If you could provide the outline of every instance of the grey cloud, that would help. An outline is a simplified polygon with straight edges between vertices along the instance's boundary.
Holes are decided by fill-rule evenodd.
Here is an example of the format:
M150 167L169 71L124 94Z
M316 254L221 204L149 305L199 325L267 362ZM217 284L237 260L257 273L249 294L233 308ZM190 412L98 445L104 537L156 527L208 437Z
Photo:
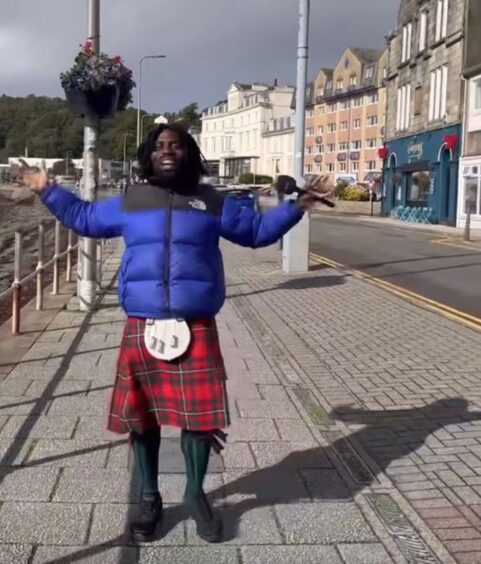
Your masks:
M298 1L293 0L141 0L102 0L102 49L109 53L122 55L137 75L138 60L143 55L153 53L165 54L169 58L159 61L146 61L143 71L143 107L154 112L175 110L192 101L198 101L201 107L211 104L224 97L226 89L233 80L271 82L275 77L282 83L295 83ZM0 22L0 94L23 95L31 94L62 95L58 74L70 65L79 45L86 37L86 0L19 0L10 3ZM345 46L384 47L384 34L395 25L399 0L311 0L310 78L314 76L320 67L334 65Z

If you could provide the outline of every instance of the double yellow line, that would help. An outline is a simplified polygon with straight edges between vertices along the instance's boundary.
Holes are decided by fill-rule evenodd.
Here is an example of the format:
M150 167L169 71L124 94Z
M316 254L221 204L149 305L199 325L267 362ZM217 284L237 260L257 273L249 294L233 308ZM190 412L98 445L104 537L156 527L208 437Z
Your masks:
M477 331L481 331L481 318L476 317L431 299L376 277L355 269L350 268L342 264L325 257L312 253L311 254L312 259L319 264L324 264L351 276L389 292L407 301L425 309L438 313L444 317L464 325Z

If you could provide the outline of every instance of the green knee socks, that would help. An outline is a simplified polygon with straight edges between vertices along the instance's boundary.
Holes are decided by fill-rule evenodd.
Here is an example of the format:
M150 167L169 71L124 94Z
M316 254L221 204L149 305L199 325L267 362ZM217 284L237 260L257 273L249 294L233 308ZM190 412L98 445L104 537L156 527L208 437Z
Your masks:
M181 439L181 448L184 455L186 467L187 481L185 496L186 500L193 500L203 493L203 485L208 465L211 448L210 433L182 430Z
M137 477L141 486L143 499L157 499L160 495L158 485L159 451L161 439L160 434L160 428L142 433L131 432L131 438L136 468Z

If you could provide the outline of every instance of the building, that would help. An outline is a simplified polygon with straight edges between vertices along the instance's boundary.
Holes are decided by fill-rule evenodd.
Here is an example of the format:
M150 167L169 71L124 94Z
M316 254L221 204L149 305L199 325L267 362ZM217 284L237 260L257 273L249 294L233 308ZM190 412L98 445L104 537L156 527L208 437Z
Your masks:
M477 0L467 0L465 8L465 34L463 60L463 76L465 80L464 115L462 153L459 170L457 218L458 227L464 227L467 213L471 216L471 223L474 228L481 229L481 36L479 32L481 25L481 2Z
M389 62L387 94L387 110L386 143L383 153L384 161L383 210L387 215L400 206L411 208L424 208L432 222L455 224L456 218L458 173L463 93L463 84L460 77L462 70L464 7L465 0L402 0L399 11L397 30L388 37Z
M262 136L263 149L262 152L262 169L265 174L274 178L280 174L294 176L295 170L294 156L295 144L295 118L293 115L271 120Z
M387 73L387 50L365 49L350 47L345 50L334 69L321 69L313 83L312 102L307 108L305 152L306 154L305 173L329 174L334 181L345 180L350 183L363 182L371 183L380 179L382 172L382 161L377 151L383 144L386 93L385 80Z
M227 99L205 110L202 115L201 148L211 168L211 175L226 180L234 180L244 173L251 173L264 176L272 167L273 154L267 156L266 147L272 147L272 138L278 135L285 140L286 132L274 128L275 121L293 115L291 105L294 88L289 86L233 83L227 94ZM267 141L263 139L263 134L267 134Z

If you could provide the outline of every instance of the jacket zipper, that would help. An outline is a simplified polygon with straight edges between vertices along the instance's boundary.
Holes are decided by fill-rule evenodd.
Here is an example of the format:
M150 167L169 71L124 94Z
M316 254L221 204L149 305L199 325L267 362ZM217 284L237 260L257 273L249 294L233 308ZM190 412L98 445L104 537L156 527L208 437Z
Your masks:
M167 243L166 248L166 256L164 276L166 308L170 319L170 268L171 248L170 250L171 242L172 212L173 204L173 192L174 191L170 190L169 203L166 228L166 239Z

